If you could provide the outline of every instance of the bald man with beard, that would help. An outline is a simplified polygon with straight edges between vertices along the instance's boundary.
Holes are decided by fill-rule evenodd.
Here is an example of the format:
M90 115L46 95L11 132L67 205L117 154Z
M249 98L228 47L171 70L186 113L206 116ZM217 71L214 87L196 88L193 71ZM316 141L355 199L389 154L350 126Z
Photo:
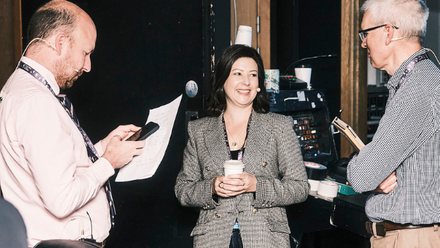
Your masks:
M108 181L115 171L131 161L134 156L141 154L146 141L124 141L140 127L132 125L119 126L94 146L79 124L70 102L61 91L70 88L78 77L91 70L91 54L95 48L97 33L94 23L88 14L76 5L65 0L56 0L48 3L37 10L30 20L28 32L29 42L27 51L20 61L17 69L10 77L0 93L0 182L4 197L18 209L22 216L27 229L29 247L43 240L58 239L76 240L82 238L91 238L92 234L97 243L103 243L108 236L114 220L114 207ZM93 220L93 231L91 227L90 218Z

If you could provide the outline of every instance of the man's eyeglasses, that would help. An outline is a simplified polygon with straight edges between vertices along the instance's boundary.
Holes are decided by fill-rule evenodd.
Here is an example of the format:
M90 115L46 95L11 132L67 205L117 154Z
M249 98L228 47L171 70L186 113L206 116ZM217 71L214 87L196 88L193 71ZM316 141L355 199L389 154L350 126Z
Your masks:
M359 36L362 42L365 40L368 34L368 32L376 29L382 27L386 26L388 24L381 24L383 25L376 26L368 29L362 30L359 31ZM391 26L395 29L397 29L399 28L393 25Z

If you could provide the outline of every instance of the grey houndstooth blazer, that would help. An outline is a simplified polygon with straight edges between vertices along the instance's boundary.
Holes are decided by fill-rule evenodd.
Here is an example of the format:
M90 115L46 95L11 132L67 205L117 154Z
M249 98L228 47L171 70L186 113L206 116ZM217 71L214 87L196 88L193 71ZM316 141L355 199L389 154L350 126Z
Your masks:
M235 220L238 219L244 247L260 248L277 247L290 247L289 236L290 231L284 206L305 201L309 191L309 186L297 137L292 126L292 118L272 113L262 114L253 112L243 159L245 166L245 171L256 176L257 180L257 188L256 193L245 193L234 197L224 198L219 197L218 202L214 201L211 192L211 180L220 175L224 175L222 163L230 158L226 146L222 121L222 114L218 117L208 117L189 122L188 130L189 139L184 152L183 166L177 177L175 188L176 197L183 206L200 208L200 214L196 225L191 234L194 238L194 247L201 248L228 248Z

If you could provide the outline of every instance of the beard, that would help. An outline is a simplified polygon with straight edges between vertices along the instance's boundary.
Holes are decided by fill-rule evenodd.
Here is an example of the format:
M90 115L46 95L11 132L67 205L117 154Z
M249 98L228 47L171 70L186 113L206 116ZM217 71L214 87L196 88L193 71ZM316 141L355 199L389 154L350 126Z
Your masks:
M83 71L81 69L77 72L68 64L61 58L57 60L56 60L54 64L54 66L56 73L55 77L56 81L60 88L64 90L72 87L74 82L78 79L78 77L82 75Z

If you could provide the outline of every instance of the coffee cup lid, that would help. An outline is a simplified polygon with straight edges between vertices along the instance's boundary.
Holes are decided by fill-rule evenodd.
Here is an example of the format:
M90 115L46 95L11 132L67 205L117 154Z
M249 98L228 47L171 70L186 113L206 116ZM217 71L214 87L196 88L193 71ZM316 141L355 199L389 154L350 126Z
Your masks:
M224 166L242 166L240 167L244 168L244 164L239 160L227 160L226 162L225 160Z

